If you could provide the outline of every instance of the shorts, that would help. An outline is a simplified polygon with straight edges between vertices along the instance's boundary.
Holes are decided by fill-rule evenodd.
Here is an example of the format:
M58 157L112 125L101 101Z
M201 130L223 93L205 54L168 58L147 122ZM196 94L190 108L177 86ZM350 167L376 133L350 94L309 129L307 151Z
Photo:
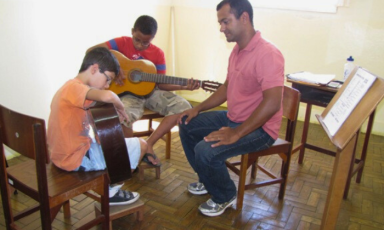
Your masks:
M100 144L96 143L91 143L91 146L83 158L80 166L73 171L95 171L102 170L106 169L106 164L101 146ZM131 169L135 169L138 165L141 153L141 150L139 138L133 137L135 138L125 138Z
M129 122L124 122L123 124L131 129L133 123L138 120L142 117L144 112L144 107L152 111L159 113L160 115L167 116L176 114L181 113L188 109L192 108L189 102L185 99L171 92L157 89L156 88L148 98L142 98L132 95L125 95L120 98L124 105L125 110L129 118Z

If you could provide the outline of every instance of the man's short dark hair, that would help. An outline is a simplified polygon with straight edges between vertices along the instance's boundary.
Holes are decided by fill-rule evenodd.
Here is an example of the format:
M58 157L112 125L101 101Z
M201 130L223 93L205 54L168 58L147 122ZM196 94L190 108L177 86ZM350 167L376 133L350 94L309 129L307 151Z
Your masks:
M216 10L219 11L224 5L229 4L231 9L230 11L238 20L244 12L247 12L249 16L249 18L253 26L253 10L252 6L248 0L222 0L217 6Z
M79 73L84 71L88 69L91 65L95 64L99 64L99 69L101 73L104 73L105 71L114 72L117 77L118 73L119 75L120 67L119 63L116 58L107 48L101 47L97 47L88 52L85 56L82 63Z
M144 16L140 16L136 21L134 25L134 30L138 30L145 35L150 35L155 36L157 31L158 25L157 27L157 22L153 17L146 15L142 15Z

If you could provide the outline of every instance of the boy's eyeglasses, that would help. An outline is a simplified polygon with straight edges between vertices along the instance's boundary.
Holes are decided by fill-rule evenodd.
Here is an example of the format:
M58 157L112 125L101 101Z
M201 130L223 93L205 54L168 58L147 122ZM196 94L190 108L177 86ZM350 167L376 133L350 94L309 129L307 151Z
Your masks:
M137 43L141 44L143 47L148 47L150 44L150 42L143 42L139 39L133 36L132 36L134 41Z
M106 77L108 85L109 84L111 84L112 79L105 73L103 71L104 76Z

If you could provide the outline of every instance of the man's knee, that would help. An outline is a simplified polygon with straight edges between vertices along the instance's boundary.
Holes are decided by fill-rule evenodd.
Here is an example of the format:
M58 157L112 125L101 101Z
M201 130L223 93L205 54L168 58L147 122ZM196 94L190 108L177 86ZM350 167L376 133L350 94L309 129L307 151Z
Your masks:
M187 129L188 128L186 124L185 126L185 121L187 117L185 116L181 119L181 123L178 123L179 129L180 131L184 130L183 131Z
M214 153L214 152L211 146L210 146L211 144L206 142L203 140L201 140L195 147L194 149L195 155L196 164L206 165L210 163L213 157Z

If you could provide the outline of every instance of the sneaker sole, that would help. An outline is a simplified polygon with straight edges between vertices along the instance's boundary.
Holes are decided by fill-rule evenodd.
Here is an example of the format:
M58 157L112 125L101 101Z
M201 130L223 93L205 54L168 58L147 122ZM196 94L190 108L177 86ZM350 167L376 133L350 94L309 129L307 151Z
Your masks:
M188 188L188 190L191 194L198 195L203 195L208 193L207 190L201 191L197 191L189 190Z
M213 217L218 216L224 213L224 211L228 208L232 206L236 203L237 199L237 198L232 201L233 202L228 203L228 204L222 211L214 213L208 212L204 212L199 209L199 211L203 214L207 216Z
M115 206L126 205L131 204L135 202L139 199L140 195L139 193L138 196L128 201L122 202L110 202L109 205L111 206Z

